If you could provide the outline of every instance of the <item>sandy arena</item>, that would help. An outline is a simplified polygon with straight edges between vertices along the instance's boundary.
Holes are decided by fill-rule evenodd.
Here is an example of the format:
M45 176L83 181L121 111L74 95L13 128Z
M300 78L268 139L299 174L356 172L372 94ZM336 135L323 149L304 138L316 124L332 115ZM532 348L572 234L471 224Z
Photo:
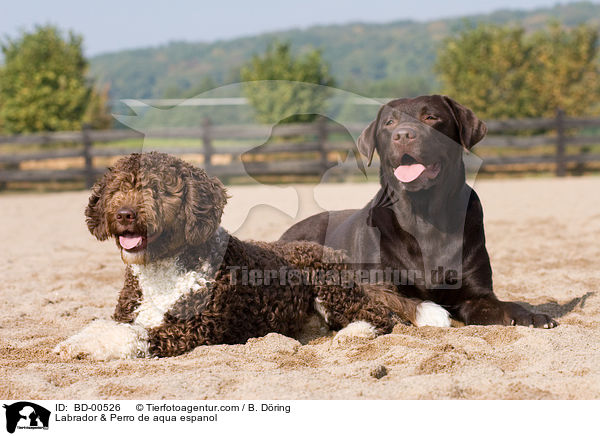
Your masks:
M273 333L240 345L202 346L187 354L174 358L97 362L86 360L62 361L50 351L60 341L78 331L94 319L111 317L122 281L124 266L113 241L98 243L86 230L83 213L89 192L42 194L5 194L0 197L0 272L0 398L12 399L376 399L600 399L600 296L598 285L600 270L600 178L596 177L556 179L483 180L475 185L484 206L487 244L493 267L496 294L502 299L521 301L556 318L561 324L554 330L532 329L526 327L476 326L444 328L397 326L391 335L336 344L330 334L305 343ZM227 229L238 229L249 207L263 203L265 198L287 210L295 210L289 188L229 187L231 197L222 222ZM304 201L300 212L303 217L317 211L318 203L329 209L362 207L378 189L376 184L330 184L317 187L314 202ZM275 240L294 220L268 207L255 208L237 234L244 239ZM378 379L370 374L382 364L388 374ZM301 196L310 198L310 187L298 187Z

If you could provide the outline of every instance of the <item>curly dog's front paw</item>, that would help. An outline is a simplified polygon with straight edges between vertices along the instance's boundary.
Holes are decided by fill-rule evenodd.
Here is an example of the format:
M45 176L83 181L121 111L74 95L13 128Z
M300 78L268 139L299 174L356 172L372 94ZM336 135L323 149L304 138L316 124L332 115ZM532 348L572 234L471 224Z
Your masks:
M364 321L356 321L349 324L344 328L339 331L333 338L333 345L344 345L346 342L351 341L355 338L359 338L372 339L377 336L376 328L368 322Z
M78 359L87 358L95 360L108 360L148 356L148 349L147 332L142 327L129 324L118 323L107 320L96 320L86 327L80 332L57 345L53 351L65 359Z

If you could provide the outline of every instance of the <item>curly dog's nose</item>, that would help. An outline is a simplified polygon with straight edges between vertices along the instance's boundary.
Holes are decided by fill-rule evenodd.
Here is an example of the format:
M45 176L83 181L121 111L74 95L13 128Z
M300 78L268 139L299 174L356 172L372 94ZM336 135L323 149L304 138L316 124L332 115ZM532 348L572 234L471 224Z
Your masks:
M121 207L116 213L116 220L121 224L126 225L131 223L135 220L136 216L136 215L135 211L128 207Z

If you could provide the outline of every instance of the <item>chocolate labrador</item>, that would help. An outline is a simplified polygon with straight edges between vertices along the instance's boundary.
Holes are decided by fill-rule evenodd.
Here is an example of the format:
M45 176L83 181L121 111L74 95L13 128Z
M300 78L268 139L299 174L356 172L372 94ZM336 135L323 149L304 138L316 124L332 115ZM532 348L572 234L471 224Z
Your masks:
M325 212L310 217L294 225L283 234L281 241L307 240L346 250L355 268L366 271L372 280L374 270L377 280L393 283L402 297L418 303L416 325L449 325L448 315L467 324L492 325L519 325L548 328L555 327L558 323L546 315L532 312L517 303L500 301L493 292L491 267L485 244L482 206L477 195L466 182L463 153L482 140L488 128L472 111L446 96L433 95L392 101L381 107L376 118L362 133L357 144L360 153L365 156L369 165L376 150L380 157L380 189L372 201L362 209Z

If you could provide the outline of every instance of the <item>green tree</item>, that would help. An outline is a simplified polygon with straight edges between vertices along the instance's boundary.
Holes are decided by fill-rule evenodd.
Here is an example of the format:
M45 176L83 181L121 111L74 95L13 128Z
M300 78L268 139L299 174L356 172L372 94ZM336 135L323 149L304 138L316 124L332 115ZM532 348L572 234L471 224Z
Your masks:
M587 25L581 25L572 29L566 29L555 22L546 30L538 31L531 35L529 42L531 49L531 68L527 71L526 82L526 89L537 106L537 113L542 116L552 116L557 107L561 108L568 114L573 116L597 113L600 108L600 66L598 62L599 44L599 36L598 29Z
M241 69L241 78L243 82L262 81L272 81L262 83L258 86L251 83L243 87L244 92L250 103L256 109L258 121L269 123L279 122L284 119L287 123L296 122L306 122L314 120L317 114L321 112L328 96L328 87L333 86L335 82L322 58L320 51L313 50L301 56L296 57L292 55L289 43L276 43L268 47L264 56L254 56L251 61ZM308 87L301 84L304 83L322 85L322 87Z
M93 129L108 129L112 127L114 119L110 112L109 95L109 90L110 88L107 84L101 91L94 88L91 91L88 103L82 121L88 125Z
M446 39L440 47L436 67L444 92L470 107L483 116L491 118L533 117L552 116L558 106L572 116L590 114L600 102L600 70L598 62L598 29L584 25L570 30L554 23L543 29L527 35L523 27L503 27L486 24L467 28L456 36Z
M470 27L456 35L445 40L439 52L436 67L444 92L474 110L481 116L492 118L502 118L520 116L534 116L527 109L526 96L522 93L525 80L525 73L529 59L529 50L524 44L524 29L517 27L501 27L493 25L480 25L475 28Z
M33 33L24 33L15 40L8 39L0 44L4 56L5 64L0 69L0 117L4 130L15 133L41 131L71 130L80 128L93 88L88 84L85 76L87 64L82 52L82 38L70 32L65 40L58 29L52 26L38 26Z

